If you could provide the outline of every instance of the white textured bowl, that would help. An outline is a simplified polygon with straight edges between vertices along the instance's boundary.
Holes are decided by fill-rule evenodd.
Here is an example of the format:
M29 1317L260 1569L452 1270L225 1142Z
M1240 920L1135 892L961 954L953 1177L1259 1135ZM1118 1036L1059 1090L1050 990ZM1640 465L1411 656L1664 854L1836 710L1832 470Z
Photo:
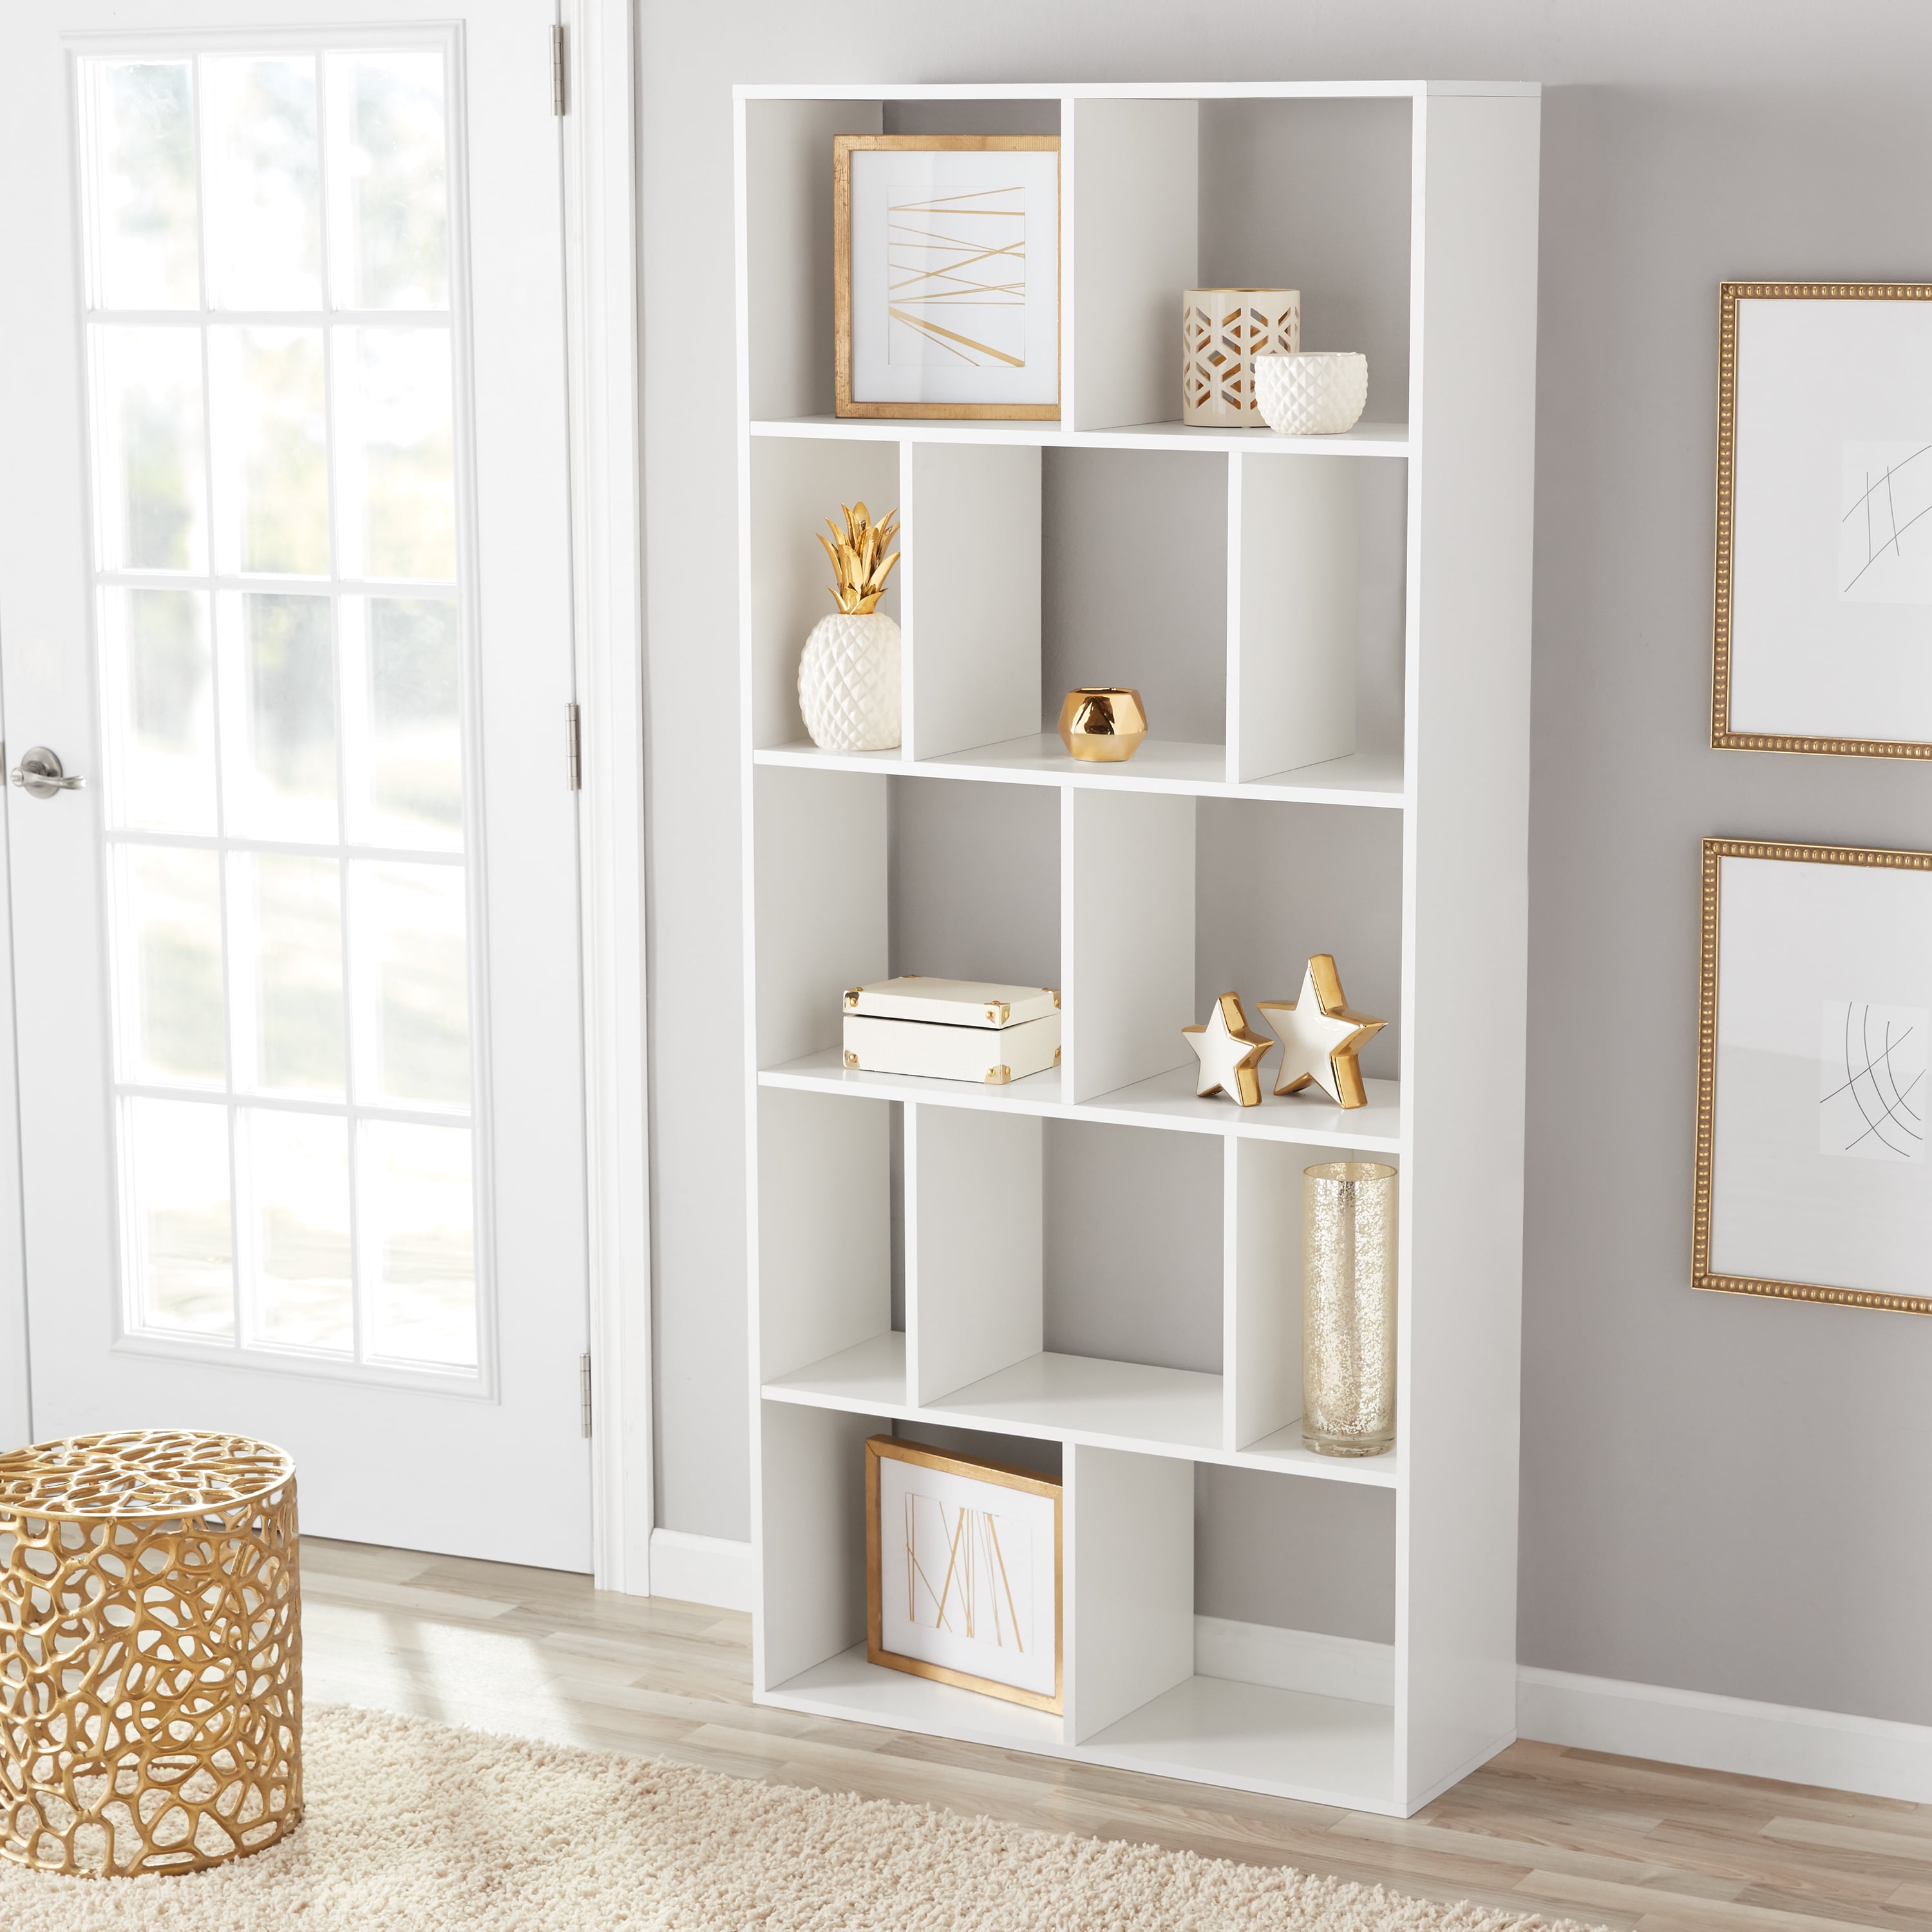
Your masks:
M1256 356L1252 362L1256 398L1262 416L1272 429L1283 434L1337 434L1353 427L1362 415L1366 398L1367 365L1366 356L1356 352L1316 352Z

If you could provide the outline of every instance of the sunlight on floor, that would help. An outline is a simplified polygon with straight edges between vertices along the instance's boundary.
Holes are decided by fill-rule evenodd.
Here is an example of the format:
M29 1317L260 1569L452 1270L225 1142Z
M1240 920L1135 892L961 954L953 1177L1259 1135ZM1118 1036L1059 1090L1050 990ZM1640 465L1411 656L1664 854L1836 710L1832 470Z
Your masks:
M547 1669L537 1640L520 1635L436 1623L400 1611L354 1608L311 1597L304 1606L304 1698L309 1702L343 1702L562 1743L590 1742L591 1733L572 1713L562 1690Z

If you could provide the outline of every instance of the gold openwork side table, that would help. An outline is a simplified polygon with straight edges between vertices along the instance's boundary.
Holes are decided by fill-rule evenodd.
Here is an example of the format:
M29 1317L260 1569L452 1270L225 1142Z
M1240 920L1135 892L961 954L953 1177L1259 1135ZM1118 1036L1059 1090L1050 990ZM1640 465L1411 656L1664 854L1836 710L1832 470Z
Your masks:
M296 1481L292 1460L273 1445L220 1434L156 1431L95 1435L52 1441L0 1456L0 1856L41 1870L94 1876L196 1870L265 1849L301 1820L299 1600Z

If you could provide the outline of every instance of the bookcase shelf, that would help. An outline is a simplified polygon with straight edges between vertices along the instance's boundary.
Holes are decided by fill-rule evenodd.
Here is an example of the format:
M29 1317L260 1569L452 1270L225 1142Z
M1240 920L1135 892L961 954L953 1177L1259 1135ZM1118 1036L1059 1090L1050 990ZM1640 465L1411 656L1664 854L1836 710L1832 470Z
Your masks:
M1529 84L1390 82L739 88L737 364L756 1614L754 1696L781 1707L1316 1802L1408 1816L1513 1737L1538 90ZM986 131L1058 132L1061 141L1062 419L1052 422L842 420L831 412L831 136L968 128L976 103ZM1058 1473L1064 1486L1064 1712L1040 1712L868 1664L862 1443L892 1432ZM1402 1172L1396 1447L1369 1460L1318 1456L1300 1442L1301 1169L1350 1156L1390 1162ZM1332 438L1196 429L1174 421L1182 289L1269 280L1301 289L1305 346L1367 351L1370 419ZM1063 998L1062 1064L1003 1087L848 1071L840 1051L840 990L906 971L1055 986ZM903 629L902 744L890 752L828 754L806 738L796 699L798 653L826 603L820 520L857 499L902 514L904 560L883 604ZM1352 1004L1389 1020L1364 1056L1370 1103L1347 1112L1303 1094L1245 1109L1200 1095L1181 1028L1232 986L1251 1000L1294 998L1312 952L1336 955ZM1064 688L1106 682L1142 688L1154 732L1125 764L1075 761L1053 729Z
M1327 1458L1303 1448L1298 1422L1240 1448L1227 1447L1223 1378L1217 1376L1044 1352L917 1409L907 1401L906 1337L903 1330L886 1330L764 1385L763 1399L942 1426L962 1426L1059 1442L1071 1442L1387 1488L1399 1486L1399 1463L1393 1453L1372 1458Z
M757 751L756 764L809 769L942 777L975 781L1166 793L1178 796L1256 799L1401 809L1405 802L1400 754L1360 752L1240 784L1227 780L1226 746L1175 743L1149 736L1127 764L1097 765L1072 758L1055 732L1043 732L922 760L906 760L897 751L850 753L826 752L808 740Z
M831 1048L760 1073L760 1084L896 1101L915 1100L936 1106L1285 1142L1336 1150L1394 1156L1401 1152L1400 1085L1392 1080L1367 1079L1368 1105L1346 1111L1297 1094L1238 1112L1222 1097L1198 1096L1192 1062L1082 1103L1065 1102L1062 1072L1054 1069L995 1088L919 1076L847 1070L838 1049Z
M1382 1812L1391 1810L1390 1767L1394 1760L1394 1710L1388 1706L1193 1675L1072 1750L1065 1746L1058 1718L868 1664L861 1643L774 1688L760 1700L800 1712L1043 1754L1070 1756L1160 1776L1202 1781L1306 1802Z
M1152 422L1101 430L1076 430L1051 422L990 420L908 422L810 416L755 422L748 426L752 436L803 436L909 442L1023 444L1047 448L1142 449L1168 452L1189 448L1275 457L1302 455L1406 457L1410 452L1407 423L1362 422L1337 435L1289 436L1269 431L1226 431L1172 421Z

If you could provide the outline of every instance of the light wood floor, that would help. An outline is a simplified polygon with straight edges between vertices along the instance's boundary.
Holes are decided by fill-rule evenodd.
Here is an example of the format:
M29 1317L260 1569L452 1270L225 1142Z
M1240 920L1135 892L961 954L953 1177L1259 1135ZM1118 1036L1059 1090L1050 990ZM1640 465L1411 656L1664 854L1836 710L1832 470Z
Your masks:
M1442 1900L1461 1898L1642 1932L1841 1932L1845 1926L1932 1929L1932 1808L1520 1743L1406 1822L753 1707L748 1697L749 1618L694 1605L594 1592L585 1577L306 1538L302 1546L305 1684L310 1701L345 1701L502 1732L676 1759L739 1775L926 1803L1050 1829L1154 1843L1253 1864L1286 1864Z

